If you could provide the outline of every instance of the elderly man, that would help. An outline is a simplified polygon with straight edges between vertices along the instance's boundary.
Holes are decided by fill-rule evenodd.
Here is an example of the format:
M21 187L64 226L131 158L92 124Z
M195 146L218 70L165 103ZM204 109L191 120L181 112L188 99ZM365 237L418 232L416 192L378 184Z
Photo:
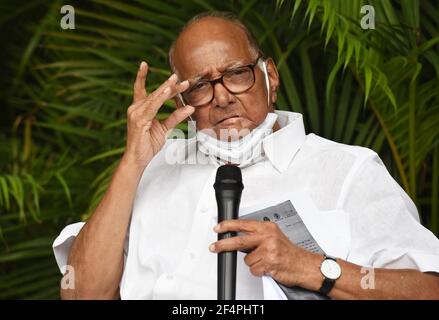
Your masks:
M274 110L279 77L274 61L263 56L253 36L241 22L230 14L209 13L195 17L184 28L170 50L170 64L175 73L155 91L149 92L144 88L149 65L142 61L135 79L133 101L127 112L128 128L126 149L103 199L88 222L67 226L53 244L60 270L73 276L74 286L62 287L61 298L69 299L216 299L216 252L239 250L237 299L264 299L262 278L271 278L284 288L301 288L337 299L364 299L439 298L439 240L421 225L414 204L389 174L377 155L369 149L339 144L305 132L301 114ZM245 219L224 221L217 226L213 181L218 165L232 163L241 166L245 187L240 208L256 207L269 199L289 200L297 207L306 198L310 204L298 214L322 250L317 252L291 241L274 222ZM197 130L210 129L214 134L187 139L166 140L169 131L190 116ZM177 108L168 118L160 122L155 117L162 104L171 97L175 99ZM239 232L237 237L216 241L217 234L231 231ZM220 136L224 130L233 134L225 139ZM367 275L370 281L366 287L364 279Z

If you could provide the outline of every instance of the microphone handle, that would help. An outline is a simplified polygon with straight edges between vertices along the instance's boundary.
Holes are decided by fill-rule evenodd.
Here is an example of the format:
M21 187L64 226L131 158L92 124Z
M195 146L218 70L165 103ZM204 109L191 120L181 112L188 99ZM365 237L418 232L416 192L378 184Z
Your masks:
M229 252L222 252L218 254L218 277L217 294L218 300L236 300L236 277L237 255L237 251L233 251ZM238 191L234 190L223 190L216 193L219 216L218 217L218 222L225 220L238 219L238 215L241 193L242 189ZM218 234L218 240L220 240L236 236L236 232L228 232L226 233Z
M236 275L237 255L237 251L233 251L229 252L222 252L218 254L218 288L217 296L219 300L236 300ZM218 237L219 240L235 236L236 232L227 232L229 233L220 234Z

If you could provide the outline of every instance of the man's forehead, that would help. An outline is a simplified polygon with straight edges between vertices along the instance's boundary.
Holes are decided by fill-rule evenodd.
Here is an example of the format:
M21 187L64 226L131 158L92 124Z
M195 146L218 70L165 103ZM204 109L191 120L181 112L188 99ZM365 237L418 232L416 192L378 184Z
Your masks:
M214 22L201 24L183 33L177 41L174 56L175 66L182 77L186 78L190 78L214 72L221 72L231 67L244 63L249 63L252 58L248 40L243 30L234 25L228 24L218 24L216 20Z
M250 62L251 57L246 50L236 50L236 46L234 49L230 50L222 44L217 45L215 42L211 42L204 47L195 48L182 59L181 67L179 69L183 75L187 78L202 77L200 76L210 75L216 72L222 72L228 69Z

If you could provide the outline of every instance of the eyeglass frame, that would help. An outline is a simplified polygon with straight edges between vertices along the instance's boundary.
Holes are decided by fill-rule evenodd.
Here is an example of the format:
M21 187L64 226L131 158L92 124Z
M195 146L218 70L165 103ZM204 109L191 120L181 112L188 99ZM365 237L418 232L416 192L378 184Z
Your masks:
M218 83L221 83L225 89L229 92L233 94L240 94L246 92L252 88L254 86L256 78L255 74L254 69L259 63L261 60L263 63L263 56L259 56L256 60L256 62L251 64L244 65L236 67L227 71L219 77L215 79L211 80L203 80L204 82L209 83L212 89L212 98L207 102L200 105L192 106L195 107L200 107L205 106L209 104L214 100L215 96L214 86ZM246 67L250 67L253 77L253 82L251 86L245 90L237 92L232 91L224 84L223 80L224 76L228 74L230 72L238 70L242 68L248 68ZM188 104L185 100L182 93L179 93L178 95L181 101L184 106L188 105ZM194 85L200 82L202 81L197 81Z

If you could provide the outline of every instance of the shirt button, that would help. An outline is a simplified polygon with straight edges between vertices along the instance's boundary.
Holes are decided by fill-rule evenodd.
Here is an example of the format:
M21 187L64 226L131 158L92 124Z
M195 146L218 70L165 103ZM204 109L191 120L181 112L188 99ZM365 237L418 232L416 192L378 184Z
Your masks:
M196 257L195 253L191 252L190 252L189 256L191 260L194 260Z
M167 275L166 278L167 280L171 280L170 281L174 279L175 278L171 275Z

